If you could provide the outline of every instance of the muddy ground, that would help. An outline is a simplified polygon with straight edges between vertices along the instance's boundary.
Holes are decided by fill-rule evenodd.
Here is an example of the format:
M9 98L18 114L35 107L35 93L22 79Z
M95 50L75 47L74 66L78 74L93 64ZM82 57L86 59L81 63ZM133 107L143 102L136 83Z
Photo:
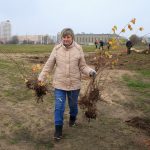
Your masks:
M69 113L68 106L66 106L66 110L64 116L64 124L63 139L59 142L55 142L53 139L54 126L53 122L54 100L53 96L49 93L45 97L43 103L36 104L34 93L26 88L25 84L21 78L16 66L6 56L0 55L1 58L0 63L0 79L1 83L0 98L0 150L46 150L50 149L57 150L61 149L68 150L72 149L73 150L112 150L146 150L150 149L150 101L149 103L150 95L150 89L148 87L150 83L150 76L140 73L144 71L149 72L150 66L150 55L133 53L127 57L126 53L119 56L119 60L114 69L108 68L103 71L100 81L103 90L100 89L101 99L97 104L98 116L96 120L92 120L88 122L80 108L78 118L78 126L71 128L68 125ZM25 67L29 68L34 64L40 63L43 64L47 59L49 54L31 55L22 54L14 55L14 54L10 56L21 64L24 62ZM148 86L140 88L136 88L130 87L128 83L130 79L135 80L139 80L147 83ZM90 79L83 77L82 84L81 94L82 96ZM86 54L86 59L88 64L93 67L92 60L92 54Z

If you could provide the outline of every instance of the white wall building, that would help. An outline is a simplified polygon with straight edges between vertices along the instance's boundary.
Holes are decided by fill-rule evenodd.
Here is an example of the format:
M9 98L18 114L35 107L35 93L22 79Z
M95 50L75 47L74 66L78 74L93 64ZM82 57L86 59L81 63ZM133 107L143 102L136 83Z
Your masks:
M5 43L6 43L11 40L11 24L9 20L1 22L0 23L0 42Z
M107 42L110 38L118 37L118 35L114 34L88 34L82 33L80 34L75 34L75 41L80 44L83 45L94 45L94 43L97 39L99 41L102 40L103 42ZM59 43L61 39L61 36L59 32L57 35L57 42ZM121 38L120 35L119 37Z
M18 37L17 35L20 44L50 44L54 43L53 39L48 35L19 35Z

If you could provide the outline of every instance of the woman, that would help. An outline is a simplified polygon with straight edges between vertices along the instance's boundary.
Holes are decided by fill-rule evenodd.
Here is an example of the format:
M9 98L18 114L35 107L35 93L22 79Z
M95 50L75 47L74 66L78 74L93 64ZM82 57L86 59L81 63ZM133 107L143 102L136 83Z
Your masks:
M62 135L63 123L63 118L65 109L66 95L68 98L68 102L70 110L70 115L69 126L71 126L75 125L76 117L77 119L78 109L78 98L81 86L81 72L86 75L94 77L96 76L96 72L92 69L87 66L85 60L83 51L81 46L77 44L74 40L75 38L73 30L69 28L66 28L62 30L61 35L61 43L55 46L51 54L38 78L39 82L44 82L45 79L48 72L51 71L54 67L56 65L55 71L53 79L53 85L55 89L54 93L55 95L55 129L54 138L57 140L61 139Z

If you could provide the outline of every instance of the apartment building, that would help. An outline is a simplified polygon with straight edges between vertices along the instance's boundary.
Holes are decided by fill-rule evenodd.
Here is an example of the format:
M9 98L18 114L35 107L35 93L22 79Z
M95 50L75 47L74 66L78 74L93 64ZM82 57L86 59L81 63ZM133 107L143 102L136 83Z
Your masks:
M80 34L75 34L75 41L80 44L83 45L94 45L94 43L97 39L99 41L102 40L103 42L107 42L110 38L113 38L119 36L115 34L88 34L82 33ZM59 32L57 35L57 42L59 43L61 39L61 36Z
M17 36L20 44L51 44L55 42L53 38L52 38L48 35L19 35L21 36Z
M7 21L0 22L0 42L2 43L6 43L11 40L11 24L9 20L5 20Z

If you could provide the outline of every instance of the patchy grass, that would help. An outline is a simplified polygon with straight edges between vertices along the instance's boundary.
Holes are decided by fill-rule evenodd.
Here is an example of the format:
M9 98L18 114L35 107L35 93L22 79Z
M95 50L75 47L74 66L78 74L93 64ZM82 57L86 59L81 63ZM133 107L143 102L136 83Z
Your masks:
M125 106L131 109L139 110L143 112L146 117L148 118L150 117L149 113L150 115L150 104L149 100L150 96L150 78L147 78L149 74L149 70L141 70L136 72L139 74L135 76L131 76L127 75L122 76L122 78L124 82L128 87L129 89L130 87L130 92L131 90L133 94L134 92L134 96L132 96L131 100L125 102L124 105Z
M137 89L141 90L139 89L147 89L148 88L149 90L150 86L150 83L145 82L141 80L142 81L135 79L131 79L129 76L125 75L124 74L123 79L126 83L128 87Z
M143 75L142 76L146 77L150 77L150 69L148 70L144 69L146 70L142 69L144 70L138 70L139 73Z
M150 69L150 62L149 64L150 59L150 55L148 54L140 54L132 52L130 55L123 54L120 56L119 57L119 61L116 68L121 69L130 70L143 71L141 72L145 73L150 71L149 67Z
M95 150L100 149L104 150L111 149L120 149L127 150L125 149L140 150L147 150L147 147L139 140L144 133L144 131L131 127L124 123L121 119L117 119L109 116L102 112L101 108L100 106L100 113L97 119L89 122L83 118L81 112L79 111L78 121L80 123L78 127L70 128L68 127L69 111L67 107L64 116L64 129L63 131L64 135L62 141L57 143L53 141L54 125L53 121L54 119L53 111L54 113L54 97L48 93L44 99L44 103L37 104L35 100L34 93L31 91L26 89L25 84L21 77L15 64L7 59L1 58L0 61L0 118L1 118L0 125L0 149L6 149L17 150L21 149L44 150L55 149L76 150L80 149L85 150L90 149ZM149 78L147 69L139 71L137 76L127 76L123 77L123 81L126 86L130 89L132 94L135 94L131 98L134 100L124 104L123 107L130 107L144 112L147 117L150 113L149 108L149 101L148 97L149 85ZM33 63L26 60L25 62L25 66L27 69L31 67ZM144 84L140 86L139 80ZM21 63L21 61L16 59L17 62Z

